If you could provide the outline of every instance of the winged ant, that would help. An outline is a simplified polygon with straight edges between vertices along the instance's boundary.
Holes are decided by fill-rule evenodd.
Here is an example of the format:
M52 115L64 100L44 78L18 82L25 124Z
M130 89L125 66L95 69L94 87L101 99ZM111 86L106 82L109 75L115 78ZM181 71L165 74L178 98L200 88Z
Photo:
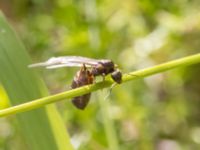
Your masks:
M81 67L79 71L75 75L70 88L74 89L85 85L92 84L94 80L94 77L99 76L103 76L103 79L106 75L111 74L111 78L117 83L120 84L122 80L122 75L121 71L117 69L117 65L113 63L114 62L108 59L94 59L85 57L77 56L62 56L60 57L53 57L44 62L29 65L29 67L46 67L47 69L51 69L65 67ZM91 94L92 93L88 93L77 97L72 98L72 103L79 109L84 109L87 105L89 101Z

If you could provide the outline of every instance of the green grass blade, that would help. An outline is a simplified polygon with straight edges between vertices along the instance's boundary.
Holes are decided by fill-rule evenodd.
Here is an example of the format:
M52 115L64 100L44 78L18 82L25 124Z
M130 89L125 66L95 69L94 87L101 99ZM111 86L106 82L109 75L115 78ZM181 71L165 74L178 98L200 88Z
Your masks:
M0 110L0 117L3 117L9 115L34 109L41 107L45 105L59 101L65 99L70 99L73 97L79 96L88 93L111 86L113 83L111 77L106 77L106 81L100 82L90 85L85 86L60 93L54 95L41 98L35 100L30 102L24 103L2 110ZM123 75L123 82L139 79L149 76L176 68L180 67L184 67L195 64L200 63L200 54L197 54L185 57L171 61L155 66L140 70L128 73Z
M31 62L26 52L24 47L15 34L9 26L6 21L2 14L0 14L0 81L6 91L10 101L10 105L15 105L33 100L48 95L48 92L46 88L39 78L32 72L32 70L27 68L27 65ZM62 121L54 105L52 104L45 107L39 109L16 115L17 122L21 132L24 137L24 141L26 144L28 150L68 150L73 149L70 143L69 137Z

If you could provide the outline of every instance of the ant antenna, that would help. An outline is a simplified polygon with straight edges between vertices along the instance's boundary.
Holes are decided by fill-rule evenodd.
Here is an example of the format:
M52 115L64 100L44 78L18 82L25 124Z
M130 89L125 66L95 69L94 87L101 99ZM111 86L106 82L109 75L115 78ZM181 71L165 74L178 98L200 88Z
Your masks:
M139 75L131 74L132 73L128 73L126 74L130 76L141 77Z

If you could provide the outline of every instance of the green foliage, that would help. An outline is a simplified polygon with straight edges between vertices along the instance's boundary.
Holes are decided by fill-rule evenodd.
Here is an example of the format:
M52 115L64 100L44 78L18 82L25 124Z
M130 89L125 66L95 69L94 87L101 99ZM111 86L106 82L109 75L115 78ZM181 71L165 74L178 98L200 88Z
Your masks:
M88 0L77 1L77 0L55 0L50 1L44 0L15 0L11 2L6 0L1 0L0 5L1 9L6 15L25 45L34 62L43 61L52 56L69 55L79 55L96 58L109 58L119 65L121 70L125 73L134 70L138 70L194 54L199 53L200 42L199 13L200 2L197 0L188 1L176 0L172 1L166 0L159 1L153 0L142 0L138 1L128 0L121 1L101 0L92 1ZM104 96L101 91L92 94L91 100L88 106L84 111L80 111L74 108L69 101L63 101L56 104L60 112L68 130L72 141L79 150L115 148L115 146L122 150L137 149L147 150L154 149L199 149L200 145L199 103L199 76L199 64L191 67L179 69L132 82L128 82L114 88L109 98L108 113L96 100L104 101ZM77 69L66 69L50 70L34 70L40 73L52 94L59 93L67 90ZM19 137L15 131L16 125L12 118L2 121L0 129L1 130L3 125L11 128L9 136L0 131L0 148L2 148L9 141L13 143L20 143ZM109 121L104 120L105 114ZM112 128L113 130L109 132L107 128ZM7 107L6 101L3 107Z
M0 79L1 83L5 90L9 98L10 105L16 105L22 103L24 103L43 96L48 95L48 93L44 85L36 75L32 71L27 68L27 65L30 64L30 59L27 54L23 46L6 22L1 13L0 16L0 71ZM58 113L56 109L53 105L46 106L48 107L38 109L27 113L21 114L15 116L17 123L19 129L24 138L23 142L21 146L23 145L25 149L36 150L40 149L47 150L52 150L59 149L63 150L67 149L72 149L68 136ZM10 150L13 147L19 149L21 147L14 147L18 145L6 144L5 142L5 149L7 146Z

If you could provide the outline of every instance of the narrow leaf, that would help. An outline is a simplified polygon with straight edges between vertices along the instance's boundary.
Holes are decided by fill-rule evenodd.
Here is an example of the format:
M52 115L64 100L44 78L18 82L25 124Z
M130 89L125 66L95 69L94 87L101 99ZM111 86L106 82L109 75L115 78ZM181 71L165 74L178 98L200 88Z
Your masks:
M9 98L11 105L15 105L27 102L48 95L48 91L42 82L38 77L31 69L27 68L27 65L31 62L29 57L24 47L16 35L9 26L2 14L0 14L0 81L4 88ZM72 149L68 135L63 123L54 105L52 104L45 107L39 109L16 115L17 122L21 132L24 137L23 139L27 146L27 150L68 150Z

